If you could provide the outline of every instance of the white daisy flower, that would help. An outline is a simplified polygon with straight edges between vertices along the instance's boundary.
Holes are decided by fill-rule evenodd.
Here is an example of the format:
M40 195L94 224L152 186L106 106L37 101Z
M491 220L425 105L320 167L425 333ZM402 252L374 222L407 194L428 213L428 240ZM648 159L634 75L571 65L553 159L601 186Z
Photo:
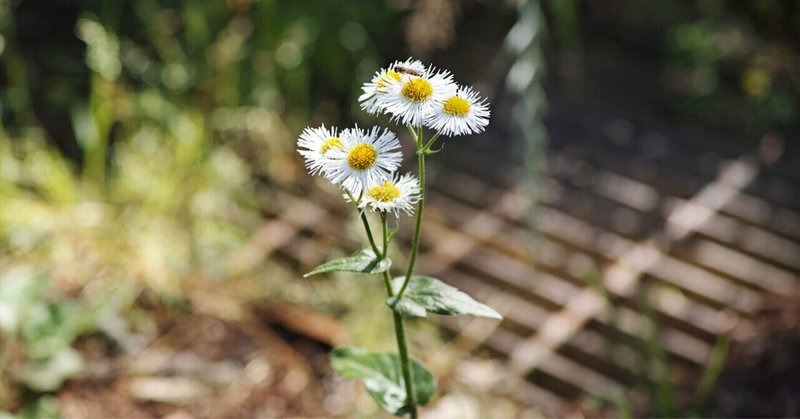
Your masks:
M381 131L379 127L374 127L368 131L357 128L353 129L346 129L339 135L344 147L338 148L331 148L326 156L330 158L329 168L326 172L326 176L332 183L341 185L348 190L357 195L361 192L364 186L380 182L389 179L391 175L400 165L402 158L399 141L394 133L386 129Z
M456 87L451 74L445 70L436 71L432 65L421 72L413 70L407 71L398 71L401 76L400 80L393 78L387 78L388 85L385 93L378 96L378 106L392 115L392 119L406 125L418 126L438 107L449 97L455 93ZM395 71L401 68L395 65Z
M417 178L409 173L402 176L395 174L391 180L387 180L370 185L365 191L358 206L362 208L368 207L374 211L389 212L394 212L395 216L399 216L399 211L403 211L408 215L414 214L414 205L418 202L420 190L419 182Z
M389 85L389 80L393 79L398 82L402 80L401 72L417 74L424 74L425 67L420 60L414 60L409 57L405 62L396 61L387 68L377 71L371 80L362 86L363 93L359 96L358 101L361 102L361 108L370 114L375 114L381 110L381 96L386 92Z
M298 140L298 151L305 159L305 164L308 171L311 175L315 175L321 172L325 172L330 162L328 155L332 149L340 149L344 147L342 141L337 135L337 129L333 127L329 129L323 126L316 128L307 127L300 136Z
M485 99L481 98L471 87L460 86L455 93L441 102L429 116L425 122L426 126L446 136L454 136L482 132L489 122L490 109Z

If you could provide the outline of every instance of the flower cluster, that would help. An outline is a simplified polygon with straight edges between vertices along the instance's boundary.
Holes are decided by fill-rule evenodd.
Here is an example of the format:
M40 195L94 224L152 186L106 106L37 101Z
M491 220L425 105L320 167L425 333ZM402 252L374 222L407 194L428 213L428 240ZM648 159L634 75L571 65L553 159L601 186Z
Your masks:
M335 128L326 128L324 125L318 128L305 128L298 141L299 153L305 158L308 171L313 175L322 174L333 184L342 186L349 196L359 197L356 201L360 208L368 207L374 211L392 211L397 215L400 210L412 215L419 191L419 184L415 177L408 175L398 176L396 172L402 160L399 140L390 130L374 127L368 131L357 127L339 131Z
M316 128L305 128L298 141L298 151L306 159L306 167L311 175L324 175L331 183L341 186L346 192L346 196L362 209L368 208L374 211L412 214L420 193L419 180L410 174L400 175L396 172L402 160L399 141L392 131L375 127L368 130L356 127L340 130L323 126ZM455 83L450 72L423 65L420 61L409 58L404 61L397 61L377 72L373 78L362 86L363 94L358 98L362 108L370 114L388 113L394 121L415 129L423 126L436 131L436 135L453 136L482 132L488 123L490 111L486 102L470 87L460 86Z
M362 86L363 94L358 98L362 108L370 114L387 113L397 122L416 127L422 125L446 136L455 136L482 132L489 121L490 112L487 103L471 87L459 86L453 80L452 74L446 70L438 70L432 66L425 67L420 61L409 58L404 62L396 61L387 68L376 72L373 78Z

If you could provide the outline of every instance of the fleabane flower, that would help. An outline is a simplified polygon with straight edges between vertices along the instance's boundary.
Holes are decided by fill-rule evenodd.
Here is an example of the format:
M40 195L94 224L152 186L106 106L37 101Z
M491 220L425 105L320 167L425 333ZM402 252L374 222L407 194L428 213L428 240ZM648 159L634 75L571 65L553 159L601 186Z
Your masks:
M340 149L344 147L342 140L337 136L337 129L333 127L329 129L323 126L316 128L307 127L301 134L298 140L298 151L305 159L305 165L309 173L313 175L326 172L330 163L329 154L332 149Z
M395 174L391 179L371 184L366 187L358 207L363 208L368 207L374 211L387 212L394 212L395 216L399 216L399 212L402 211L408 215L412 215L414 211L414 205L418 202L420 190L419 182L417 178L410 174L405 174L401 176Z
M460 86L456 92L442 101L426 119L425 125L430 128L446 136L455 136L482 132L489 123L490 110L486 100L482 98L470 87Z
M395 134L388 130L375 127L368 131L357 128L344 130L339 137L343 143L341 148L331 148L326 155L330 160L327 165L326 176L332 183L341 185L356 195L360 193L366 185L374 184L389 179L391 175L400 165L402 158L400 150L400 144Z
M396 61L387 68L377 71L371 80L362 86L363 93L358 98L361 108L371 115L381 111L382 107L381 97L386 93L390 83L390 79L398 82L402 80L402 72L410 72L416 74L424 74L425 68L421 61L409 58L404 61Z
M451 74L445 70L437 70L432 66L421 71L411 70L395 66L395 71L400 75L400 79L392 78L387 79L388 85L385 92L379 96L377 102L380 109L392 115L392 119L405 125L420 126L427 117L449 97L455 93L456 87Z

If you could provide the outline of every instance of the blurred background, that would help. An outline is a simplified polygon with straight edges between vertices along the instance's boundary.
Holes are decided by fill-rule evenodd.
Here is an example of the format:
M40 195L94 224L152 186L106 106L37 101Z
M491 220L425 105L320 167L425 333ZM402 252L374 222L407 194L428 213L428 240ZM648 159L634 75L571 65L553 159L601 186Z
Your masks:
M425 412L429 417L800 416L800 300L797 289L800 259L800 3L793 0L683 1L386 0L380 1L244 0L214 1L0 0L0 417L186 417L379 416L360 384L333 376L326 354L340 343L393 351L394 341L380 281L344 274L302 279L302 274L324 261L362 248L361 230L335 188L306 174L294 144L304 126L394 125L359 110L360 85L386 64L411 56L452 71L459 82L473 85L492 102L492 122L486 134L445 140L445 150L431 159L429 200L420 269L465 290L505 314L503 322L446 317L409 322L412 354L427 363L439 378L439 392ZM407 218L397 240L409 243ZM406 169L414 170L414 156L406 148ZM393 127L406 147L411 144L403 129ZM397 267L407 251L394 249Z

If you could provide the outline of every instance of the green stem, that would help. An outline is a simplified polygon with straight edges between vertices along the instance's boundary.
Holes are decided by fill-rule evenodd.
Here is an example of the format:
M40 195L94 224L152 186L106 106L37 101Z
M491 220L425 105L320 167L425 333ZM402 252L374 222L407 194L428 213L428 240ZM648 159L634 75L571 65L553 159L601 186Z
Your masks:
M416 400L415 400L410 367L402 319L399 313L393 311L393 316L397 343L400 357L401 365L407 396L407 402L410 415L412 419L416 419L417 417Z
M382 223L383 241L383 249L382 258L386 258L388 254L388 229L386 213L382 211L380 214Z
M394 292L392 288L391 279L389 271L387 270L388 271L384 271L383 276L384 283L387 293L388 297L392 297L394 296Z
M436 134L431 137L424 147L423 150L427 152L433 145L440 135L441 134L437 132Z
M397 295L397 301L402 296L413 274L420 243L422 220L423 220L425 187L425 150L419 149L417 153L418 157L419 184L420 188L414 233L412 240L412 247L408 266L403 284ZM422 143L420 136L417 141L419 147Z
M388 227L385 212L381 212L382 225L383 233L383 254L382 258L386 258L388 253ZM390 275L389 270L383 271L383 277L386 290L389 297L394 297L394 292L392 288Z
M375 243L370 227L368 220L364 211L359 211L360 217L364 226L371 247L376 256L377 257L383 259L383 257L379 251L378 247Z
M407 396L407 402L411 418L417 418L417 412L410 366L402 318L398 313L393 311L393 319L396 338L401 364L404 384ZM387 218L385 212L381 212L381 216L383 233L383 257L385 258L388 252L388 231ZM393 297L394 293L392 288L390 274L388 270L383 272L383 278L387 293L389 297Z
M409 132L412 136L417 144L418 146L419 144L420 138L418 135L416 130L409 124L406 125L406 126Z
M357 207L361 198L355 199L352 194L347 190L346 193L350 199L355 205L356 211L358 211L361 220L363 224L371 247L376 256L382 259L386 256L385 255L381 256L382 255L377 246L374 240L368 220L364 211Z

